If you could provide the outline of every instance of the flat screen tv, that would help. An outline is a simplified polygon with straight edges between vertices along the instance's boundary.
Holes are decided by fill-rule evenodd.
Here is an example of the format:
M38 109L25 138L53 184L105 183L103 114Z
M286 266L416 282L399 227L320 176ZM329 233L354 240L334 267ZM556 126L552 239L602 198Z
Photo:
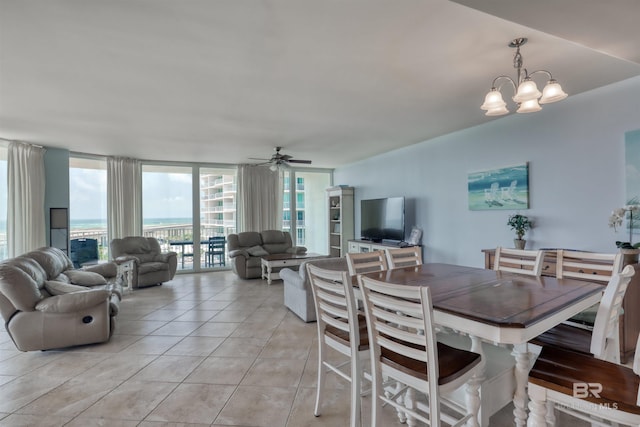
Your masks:
M405 202L404 197L393 197L388 198L361 200L361 235L363 239L371 240L377 242L384 240L404 241L404 208Z

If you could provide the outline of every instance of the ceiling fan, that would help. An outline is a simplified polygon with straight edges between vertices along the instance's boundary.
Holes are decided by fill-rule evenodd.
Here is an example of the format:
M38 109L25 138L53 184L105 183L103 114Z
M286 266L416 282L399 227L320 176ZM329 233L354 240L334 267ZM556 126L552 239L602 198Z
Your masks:
M289 163L306 164L310 164L313 162L310 160L301 160L293 159L291 155L279 153L283 147L275 147L275 154L269 159L249 158L255 160L264 160L264 162L258 165L270 165L270 169L274 171L281 167L284 168L289 167Z

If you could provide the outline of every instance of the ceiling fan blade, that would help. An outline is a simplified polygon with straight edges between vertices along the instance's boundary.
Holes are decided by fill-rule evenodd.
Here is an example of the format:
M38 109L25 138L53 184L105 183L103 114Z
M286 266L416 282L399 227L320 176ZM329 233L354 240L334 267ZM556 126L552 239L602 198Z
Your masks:
M249 157L248 159L253 160L269 161L273 160L272 159L258 158Z
M308 164L310 164L313 162L310 160L301 160L291 159L287 161L290 163Z

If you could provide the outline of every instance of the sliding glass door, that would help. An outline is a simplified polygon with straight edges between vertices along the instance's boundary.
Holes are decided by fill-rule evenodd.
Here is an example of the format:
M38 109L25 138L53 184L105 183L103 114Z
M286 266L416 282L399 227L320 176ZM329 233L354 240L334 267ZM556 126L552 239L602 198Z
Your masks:
M109 242L107 234L107 179L106 160L102 158L71 156L69 160L69 189L70 255L76 266L80 266L85 262L95 262L96 256L98 260L108 260ZM82 254L81 258L76 258L76 252Z
M199 255L199 236L194 235L193 208L192 167L163 165L142 165L142 188L143 236L156 238L164 251L174 251L178 253L178 270L193 270L194 258Z
M7 159L8 149L4 144L0 142L0 205L5 208L0 210L0 260L6 259L8 255L7 232L7 218L8 194L7 171Z
M227 235L236 232L236 170L231 168L199 168L200 192L200 222L201 238L203 242L200 260L201 268L219 268L228 266L228 254L226 250Z
M284 174L283 231L290 231L295 245L307 247L308 252L323 254L327 253L328 241L327 200L326 189L331 186L331 175L328 171L310 172L298 170L290 170Z

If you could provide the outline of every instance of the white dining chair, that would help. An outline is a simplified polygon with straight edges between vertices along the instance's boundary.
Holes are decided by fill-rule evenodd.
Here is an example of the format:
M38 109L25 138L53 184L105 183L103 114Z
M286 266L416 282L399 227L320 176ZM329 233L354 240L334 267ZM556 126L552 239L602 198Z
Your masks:
M429 287L394 285L360 275L358 279L363 295L370 345L373 392L372 403L372 427L381 426L381 407L387 404L406 414L409 424L415 420L439 427L441 419L452 426L461 426L473 418L477 419L480 402L478 394L479 382L472 380L481 367L481 356L476 353L459 349L437 342L433 316L433 310ZM408 387L407 394L402 403L396 402L396 395L386 396L382 378L392 379ZM447 398L447 394L465 385L470 410ZM415 391L426 394L428 402L426 406L412 397ZM441 404L449 409L442 411Z
M376 250L376 251L357 253L347 253L346 256L350 276L358 274L387 270L388 268L385 252L382 250Z
M561 278L570 278L600 282L606 284L614 274L621 272L623 259L622 253L598 253L578 251L557 250L556 277ZM574 316L563 323L578 327L593 330L595 319L599 304L595 305Z
M316 398L314 416L321 416L325 381L327 372L333 372L351 383L351 398L350 427L361 427L361 399L364 368L370 358L369 345L365 317L357 312L357 303L349 275L346 271L326 270L307 263L307 273L312 287L317 319L318 347L318 373ZM328 356L328 346L348 358L341 364L330 363ZM350 370L346 373L343 368L350 364Z
M385 249L388 268L394 268L410 266L421 265L422 263L422 251L420 246L412 246L411 247L397 248L389 248Z
M597 358L620 364L619 322L619 315L626 291L635 271L633 266L629 265L621 272L613 275L606 287L602 298L599 304L594 324L593 331L563 323L555 327L533 339L531 343L542 347L551 346L568 348L574 351L590 354Z
M497 247L495 253L494 266L494 270L536 276L540 276L542 271L542 267L544 251L538 250L511 249L509 248Z
M528 427L547 427L555 423L554 411L559 410L576 418L586 421L593 426L615 426L619 424L640 426L640 336L636 346L633 368L598 359L592 356L554 347L544 348L529 373L528 392L530 397Z

